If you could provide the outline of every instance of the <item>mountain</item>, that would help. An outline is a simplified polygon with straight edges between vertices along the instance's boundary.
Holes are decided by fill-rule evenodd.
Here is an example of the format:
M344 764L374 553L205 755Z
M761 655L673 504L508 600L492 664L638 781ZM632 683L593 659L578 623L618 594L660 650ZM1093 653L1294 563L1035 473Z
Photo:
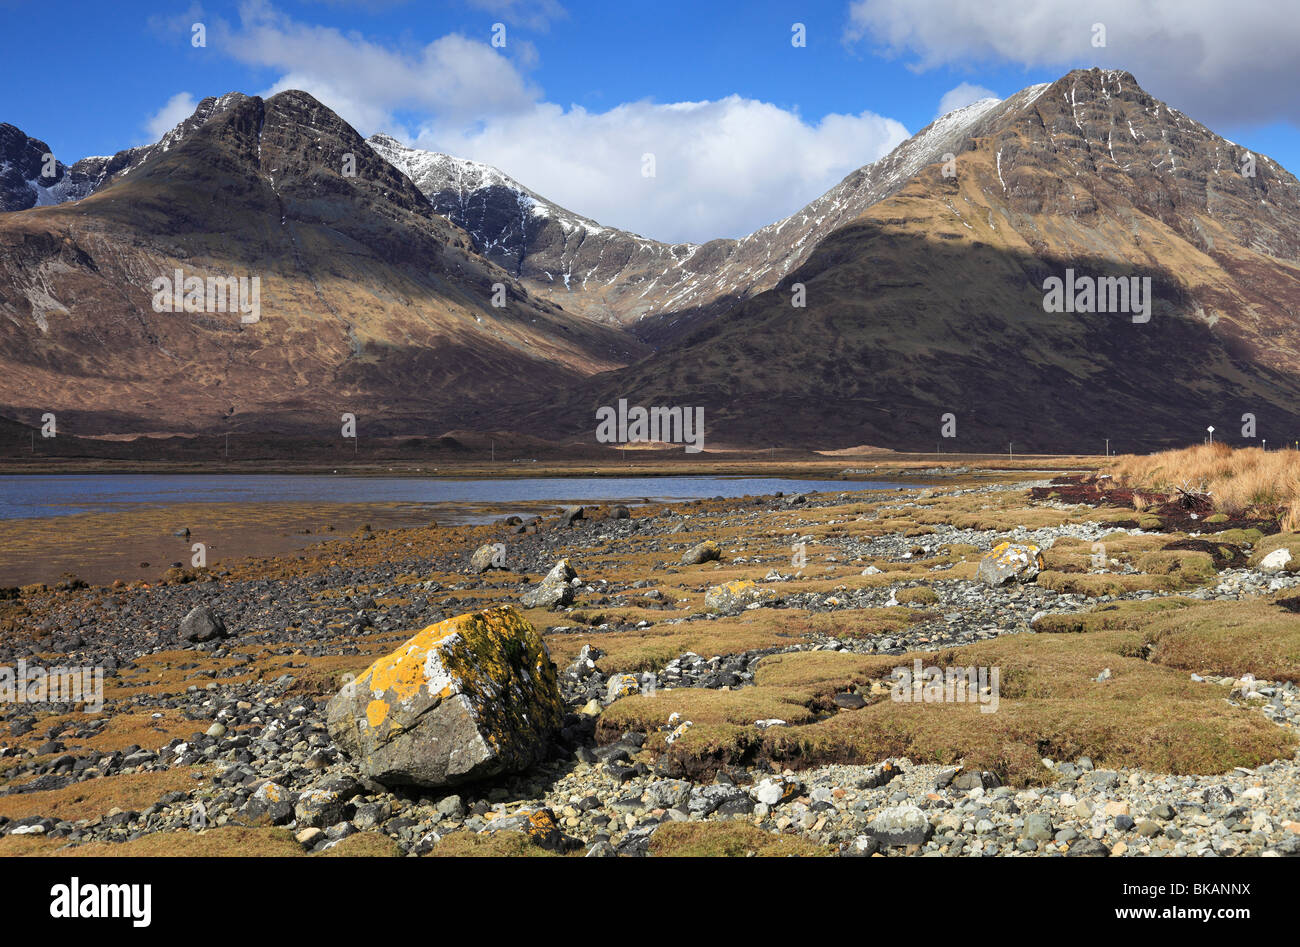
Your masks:
M83 197L91 192L93 185L86 175L74 172L56 159L45 142L30 137L13 125L0 123L0 211L24 210L36 206L45 206Z
M231 93L219 98L210 97L203 100L192 115L167 132L157 143L122 150L111 156L94 156L83 158L69 166L55 159L47 143L28 136L14 126L0 123L0 212L22 210L83 199L129 173L152 157L165 153L178 145L213 116L248 98L240 93Z
M437 212L469 233L477 250L516 276L531 290L589 318L612 323L630 323L657 309L666 283L653 293L654 278L668 272L678 273L700 248L689 245L671 245L602 225L553 203L493 167L448 155L411 148L384 134L367 139L371 149L409 176Z
M353 410L374 434L486 429L593 440L596 408L628 403L705 408L706 444L838 448L867 443L916 450L1095 450L1109 437L1113 449L1138 450L1198 440L1209 423L1230 435L1252 414L1260 435L1278 444L1300 437L1300 183L1274 162L1226 140L1147 94L1127 72L1080 70L1001 100L987 99L945 115L880 160L859 169L797 213L741 239L674 246L615 229L563 208L489 166L407 147L386 135L363 139L308 94L206 99L194 116L155 145L73 164L62 192L47 187L48 204L89 181L92 197L0 215L0 401L6 415L28 422L56 408L88 431L285 430L334 434L340 413ZM203 276L261 276L263 319L248 326L235 314L153 312L151 282L179 267ZM1150 313L1048 310L1048 286L1075 277L1142 291ZM33 156L45 147L12 128L2 140L7 193L28 200ZM955 416L956 438L940 438L942 418ZM491 305L498 284L509 305Z
M512 272L534 291L570 309L600 320L633 325L638 335L663 342L772 286L804 260L822 238L879 200L899 190L915 172L963 143L965 129L988 113L1011 104L988 98L946 115L882 159L853 172L831 190L792 215L739 239L721 239L702 244L667 244L601 224L556 205L491 166L408 147L385 135L370 137L369 145L412 179L438 212L470 233L477 249Z
M568 432L593 429L595 408L618 403L705 406L707 435L716 443L843 447L865 442L926 451L940 442L941 416L955 414L957 438L942 445L947 450L1096 450L1107 436L1120 451L1196 441L1209 423L1230 434L1243 426L1242 414L1255 414L1259 434L1278 444L1300 436L1300 183L1276 163L1229 142L1145 93L1129 73L1081 70L998 103L979 103L926 129L881 162L857 172L795 219L824 219L809 232L821 237L797 266L777 265L775 285L685 333L650 359L590 380L559 406L528 421ZM1150 279L1154 303L1149 322L1135 323L1129 314L1044 311L1045 280L1079 276ZM955 153L955 176L945 176L940 149ZM806 308L792 305L794 283L805 284Z
M476 425L479 415L507 399L542 399L592 373L622 366L646 350L624 334L570 314L531 294L508 273L474 251L467 234L438 215L407 177L377 156L348 124L306 93L290 91L265 99L234 94L206 101L192 117L154 146L122 153L94 168L100 187L84 199L0 215L0 401L7 416L29 422L52 410L68 433L178 432L232 429L299 431L337 438L343 412L357 414L359 434L430 433ZM177 272L203 280L257 280L260 317L255 322L219 303L197 312L160 312L156 282Z

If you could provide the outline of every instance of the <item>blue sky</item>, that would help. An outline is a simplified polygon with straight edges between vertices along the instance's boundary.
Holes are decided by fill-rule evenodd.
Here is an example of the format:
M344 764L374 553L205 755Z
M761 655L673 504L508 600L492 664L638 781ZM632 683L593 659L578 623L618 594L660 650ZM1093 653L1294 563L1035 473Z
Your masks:
M367 135L384 130L410 143L496 165L544 195L597 220L669 240L737 236L791 212L934 118L943 102L961 105L986 91L1002 97L1081 65L1127 68L1152 93L1229 138L1300 171L1296 81L1300 59L1300 30L1261 0L1238 0L1226 18L1221 5L1195 0L1100 0L1085 7L1061 0L910 0L805 0L801 2L587 2L583 0L245 0L241 2L67 2L50 16L33 13L29 3L0 0L0 59L5 65L0 118L47 142L64 162L153 140L204 97L234 90L260 95L291 87L306 88ZM659 170L652 192L631 179L643 152L656 153ZM806 25L807 47L791 46L793 23ZM207 27L207 47L190 44L195 21ZM505 24L505 48L490 46L495 22ZM1092 46L1096 21L1107 27L1107 47Z

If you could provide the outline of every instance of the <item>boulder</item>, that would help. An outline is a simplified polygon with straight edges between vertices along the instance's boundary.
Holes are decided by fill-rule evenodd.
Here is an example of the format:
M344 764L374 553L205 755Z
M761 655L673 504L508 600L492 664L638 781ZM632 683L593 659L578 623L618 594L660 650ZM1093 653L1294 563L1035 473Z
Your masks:
M760 587L750 580L737 580L709 589L705 597L705 607L712 612L724 612L746 608L752 605L775 603L779 598L773 590Z
M570 582L577 577L576 571L571 567L568 558L563 558L558 561L543 579L543 583L565 583Z
M471 556L470 564L471 570L476 573L481 573L493 568L501 569L505 568L504 557L504 547L500 544L485 544L477 548Z
M1260 568L1265 571L1278 572L1289 568L1292 561L1292 554L1288 548L1279 548L1265 555L1260 562Z
M750 789L750 794L755 801L771 806L781 804L789 801L803 791L803 786L799 781L790 777L778 776L765 779Z
M520 601L525 608L548 608L553 609L571 604L574 598L571 582L577 576L566 558L559 560L556 564L540 583L522 594Z
M346 821L350 802L361 790L360 784L351 778L345 776L331 778L309 788L299 795L294 806L294 816L298 826L324 828Z
M686 551L681 558L680 563L686 565L700 564L709 561L719 560L721 556L721 551L717 543L711 540L707 540Z
M584 519L584 508L581 506L565 506L560 510L559 522L561 526L571 526L575 520Z
M294 818L297 795L276 782L266 781L253 794L242 810L243 817L254 825L266 824L277 825L285 824Z
M538 631L515 608L503 607L455 617L424 629L391 654L381 658L331 699L325 712L331 737L367 777L382 783L441 787L524 770L546 758L552 738L559 730L565 713L554 666Z
M217 638L227 636L228 632L221 618L206 606L196 606L182 620L179 633L183 640L195 642L205 642Z
M1014 579L1023 582L1031 582L1045 565L1039 546L1032 544L1015 544L1003 541L982 558L977 569L976 578L991 587L1000 586Z
M572 603L574 599L572 587L566 584L551 584L543 583L528 590L521 595L520 600L521 605L526 608L541 608L554 609L563 607Z
M868 832L881 845L892 846L922 845L933 835L933 827L928 820L924 811L912 804L884 809L869 823Z
M642 688L640 679L635 675L623 673L614 675L609 679L604 700L606 704L610 704L624 697L641 693Z

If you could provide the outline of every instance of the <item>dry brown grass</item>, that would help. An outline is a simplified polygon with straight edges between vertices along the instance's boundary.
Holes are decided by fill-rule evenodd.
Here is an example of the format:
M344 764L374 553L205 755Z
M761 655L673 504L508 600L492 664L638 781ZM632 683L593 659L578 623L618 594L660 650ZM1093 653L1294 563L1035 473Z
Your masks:
M1300 606L1300 598L1279 596L1235 602L1214 602L1153 617L1142 629L1144 640L1152 647L1150 662L1191 672L1233 677L1248 673L1267 680L1281 680L1300 683L1300 617L1294 609Z
M658 857L816 857L832 855L832 849L797 836L786 836L766 831L747 823L736 822L716 823L665 823L656 830L650 841L650 855Z
M130 841L115 843L99 841L70 845L63 839L34 836L10 836L0 839L0 857L32 856L85 857L244 857L257 856L280 857L305 857L309 854L297 843L287 828L251 828L226 826L196 833L186 831L152 833ZM401 852L394 841L377 833L358 833L345 839L329 850L312 857L396 857Z
M462 830L447 835L435 844L426 857L561 857L556 853L545 850L532 842L524 832L512 830L478 833Z
M1126 455L1116 459L1109 469L1120 483L1166 493L1182 488L1209 493L1216 509L1229 514L1237 514L1253 510L1268 511L1284 509L1292 531L1300 522L1300 450L1267 451L1257 448L1236 448L1223 444L1213 444L1147 455Z
M0 815L15 819L36 816L48 816L69 821L97 818L115 807L125 810L141 810L156 802L166 793L202 785L190 775L192 771L187 768L93 778L74 783L62 789L14 794L0 798Z
M1068 573L1046 570L1039 573L1036 579L1038 585L1060 593L1081 594L1090 597L1114 596L1140 591L1172 591L1179 587L1179 583L1169 575Z
M806 616L792 614L788 611L765 608L744 612L739 616L711 621L691 621L670 625L664 624L628 632L561 633L546 635L545 639L553 660L562 667L574 660L584 644L590 644L607 653L599 664L606 672L659 670L671 660L688 651L708 657L792 644L810 630Z
M879 684L894 666L909 666L913 657L804 652L772 656L759 665L755 686L732 692L666 691L623 699L603 711L598 728L610 738L626 729L657 731L672 712L680 712L695 725L665 753L686 774L702 775L736 762L799 767L835 762L868 763L902 755L923 762L954 763L996 771L1014 785L1034 784L1051 778L1039 760L1045 756L1064 761L1085 755L1109 767L1135 766L1170 774L1221 773L1293 754L1296 739L1252 710L1227 705L1223 688L1190 680L1188 670L1238 674L1250 671L1264 678L1294 680L1300 673L1300 624L1290 610L1274 601L1195 604L1183 599L1175 609L1144 603L1097 614L1097 620L1049 629L1089 633L1009 636L950 651L918 655L924 664L1000 668L1000 705L995 713L982 713L975 703L896 703ZM870 698L866 708L829 714L828 696L852 686ZM788 726L759 729L752 722L769 717L787 720ZM1109 681L1095 680L1103 668L1112 669Z

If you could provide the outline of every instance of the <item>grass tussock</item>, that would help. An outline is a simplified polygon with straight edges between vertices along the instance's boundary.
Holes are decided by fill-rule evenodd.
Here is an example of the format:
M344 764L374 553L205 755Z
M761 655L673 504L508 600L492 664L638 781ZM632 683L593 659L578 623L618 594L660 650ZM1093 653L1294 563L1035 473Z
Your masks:
M1046 570L1039 573L1036 579L1038 585L1060 593L1079 594L1094 598L1120 595L1140 591L1172 591L1180 585L1173 577L1166 575L1122 574L1090 574L1068 573Z
M738 822L722 823L683 822L679 823L665 823L656 830L650 840L650 855L658 857L817 857L831 855L833 850L798 836L785 836L763 830L751 824Z
M1115 460L1109 469L1120 484L1167 494L1180 488L1208 494L1216 510L1234 515L1255 511L1282 514L1284 530L1295 531L1300 528L1300 450L1265 451L1259 448L1236 448L1223 444L1214 444L1144 455L1125 455Z
M1192 680L1188 671L1236 676L1248 672L1265 679L1300 680L1300 622L1286 600L1255 601L1130 603L1084 615L1075 627L1060 626L1040 630L1090 632L1006 637L944 652L897 656L858 655L840 652L802 652L772 656L759 665L754 686L734 692L669 691L621 700L605 710L598 730L612 737L627 729L658 730L672 712L680 712L695 725L665 751L669 765L688 775L703 775L736 762L801 767L832 763L872 763L892 757L989 769L1016 786L1040 783L1051 778L1040 759L1071 760L1086 755L1102 767L1137 767L1176 774L1219 773L1292 755L1296 739L1251 709L1227 704L1223 687ZM913 657L942 668L980 666L1000 671L998 710L984 713L978 702L904 703L891 700L885 685L894 666L910 666ZM852 687L870 698L866 708L835 712L827 696ZM758 729L754 721L777 717L788 725ZM1108 667L1110 679L1096 679Z
M563 857L533 843L524 832L511 830L479 833L461 830L449 834L436 843L425 857Z
M133 840L119 843L96 841L78 845L68 845L65 840L11 836L0 839L0 856L119 857L299 857L307 854L287 828L249 828L228 826L208 830L200 833L182 832L161 832L149 834Z

